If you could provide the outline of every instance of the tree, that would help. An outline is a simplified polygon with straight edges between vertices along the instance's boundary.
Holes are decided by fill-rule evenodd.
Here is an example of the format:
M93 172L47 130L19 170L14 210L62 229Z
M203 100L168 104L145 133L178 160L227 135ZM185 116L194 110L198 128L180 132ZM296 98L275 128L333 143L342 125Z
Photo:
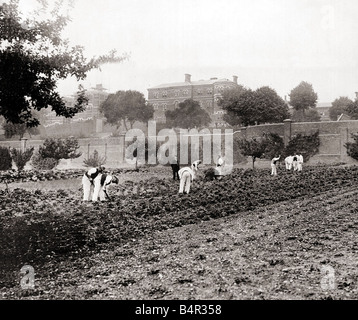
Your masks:
M242 121L240 117L236 111L236 103L241 95L241 94L245 93L247 89L240 85L239 86L225 90L223 92L220 98L219 97L218 105L223 109L227 112L226 113L223 118L227 123L233 126L238 125L240 125Z
M351 133L351 138L353 138L354 142L348 142L344 144L344 146L347 150L348 157L349 156L353 158L353 159L358 160L358 134Z
M346 108L347 113L353 120L357 120L358 118L358 99L354 100L356 101L350 103Z
M18 135L20 140L22 139L26 132L31 136L31 135L35 135L39 133L39 131L37 127L27 127L26 124L16 124L9 122L8 122L3 125L3 128L5 132L5 138L11 138L14 136Z
M284 146L284 142L282 137L281 137L276 133L270 133L266 134L265 132L264 136L266 140L266 148L263 156L267 159L271 159L270 160L274 157L283 153L285 147Z
M80 157L82 153L77 151L80 147L77 139L73 138L74 137L70 137L65 139L59 139L49 138L45 140L42 146L40 146L38 151L40 156L44 159L47 158L52 158L58 161L62 159L72 159Z
M12 160L9 148L0 146L0 170L10 170L12 167Z
M238 144L239 147L241 152L244 156L251 156L252 158L252 162L253 168L254 170L254 165L257 158L261 158L265 153L267 146L267 139L265 138L260 139L256 138L253 138L249 140L245 139L241 139Z
M201 107L199 102L192 99L187 99L179 104L178 108L173 110L169 110L165 112L166 120L167 124L172 127L176 127L188 129L204 127L208 126L211 122L210 115Z
M76 113L83 111L88 102L83 89L80 85L77 98L74 107L67 107L63 99L57 91L57 82L68 77L75 77L77 81L84 80L88 72L93 69L99 68L102 64L112 62L121 62L126 59L128 55L118 56L115 50L108 54L87 60L84 56L84 48L80 46L70 47L68 40L61 38L61 32L70 20L68 16L61 13L62 3L65 1L56 1L52 12L47 0L37 0L42 6L34 16L24 18L19 11L19 0L11 0L9 4L4 3L0 5L0 109L0 115L3 115L7 122L11 122L15 124L25 124L29 127L39 126L39 120L32 114L36 110L51 107L58 116L73 117ZM49 15L51 19L41 16L42 12Z
M276 94L276 91L267 86L259 88L255 91L240 86L240 87L233 89L225 90L222 95L218 103L227 113L224 117L225 121L232 125L242 125L244 126L265 123L275 123L280 122L289 117L288 107L284 100Z
M307 109L311 108L316 107L318 96L316 92L314 92L312 84L302 81L298 86L291 90L290 95L289 93L290 100L289 104L296 110L301 112L303 115Z
M152 105L148 104L143 94L137 91L127 90L129 91L119 91L114 94L110 94L105 101L101 104L100 109L106 118L108 123L117 127L117 130L121 125L123 123L127 131L128 129L127 125L129 122L129 127L132 128L135 121L146 122L152 118L154 113L154 109Z
M289 118L288 107L286 103L276 92L276 91L269 87L265 86L265 87L258 88L255 92L255 109L257 116L257 123L279 123L284 121L282 120Z
M291 115L291 120L294 122L319 122L321 118L321 117L318 111L314 108L309 108L303 112L301 111L303 110L293 110L292 117Z
M332 105L329 109L329 116L331 120L336 121L341 114L344 113L348 113L347 111L347 107L353 103L353 101L347 97L345 97L341 96L333 101L332 104Z
M302 154L304 161L308 161L311 157L319 152L320 141L319 134L319 130L311 134L304 134L300 133L294 136L289 142L285 149L284 153L286 156L291 155L298 154Z

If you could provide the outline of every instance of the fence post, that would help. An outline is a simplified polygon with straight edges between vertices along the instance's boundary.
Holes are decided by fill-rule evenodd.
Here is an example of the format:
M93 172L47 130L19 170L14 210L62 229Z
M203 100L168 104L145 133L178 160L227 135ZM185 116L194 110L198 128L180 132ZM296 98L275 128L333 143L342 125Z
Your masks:
M286 147L291 139L292 129L292 120L290 119L285 119L284 122L284 146Z
M27 138L21 138L21 151L24 152L25 152L26 148L26 144Z

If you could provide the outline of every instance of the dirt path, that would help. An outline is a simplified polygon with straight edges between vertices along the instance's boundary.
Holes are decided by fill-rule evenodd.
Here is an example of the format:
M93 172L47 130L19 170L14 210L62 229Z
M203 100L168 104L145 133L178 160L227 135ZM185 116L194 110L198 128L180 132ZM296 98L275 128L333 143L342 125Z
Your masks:
M356 237L358 225L356 197L358 193L354 188L350 187L325 193L306 200L281 203L223 218L149 234L144 238L129 243L112 250L103 249L100 253L80 259L74 257L59 264L49 264L45 266L46 270L37 270L36 290L28 295L32 299L226 299L357 299L358 263L358 241ZM13 292L13 296L27 297L29 292ZM3 297L11 299L11 293L7 292ZM333 277L331 282L326 282L328 275Z

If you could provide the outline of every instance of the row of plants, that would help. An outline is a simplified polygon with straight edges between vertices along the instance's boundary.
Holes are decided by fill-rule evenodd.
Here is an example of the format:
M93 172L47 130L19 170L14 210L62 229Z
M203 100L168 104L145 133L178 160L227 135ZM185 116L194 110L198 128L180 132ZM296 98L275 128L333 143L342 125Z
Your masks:
M266 170L247 170L237 169L230 175L219 181L196 180L189 195L178 195L178 184L169 179L152 178L139 183L127 182L122 185L126 188L111 189L111 201L100 203L83 203L81 191L69 193L63 190L45 192L40 190L28 191L17 189L11 192L0 191L0 267L3 271L16 270L25 263L40 264L48 259L55 259L65 254L74 254L96 249L103 245L114 246L152 232L222 217L270 205L289 200L307 198L335 189L339 192L343 188L356 186L358 182L358 167L306 167L303 173L282 172L278 177L271 177Z

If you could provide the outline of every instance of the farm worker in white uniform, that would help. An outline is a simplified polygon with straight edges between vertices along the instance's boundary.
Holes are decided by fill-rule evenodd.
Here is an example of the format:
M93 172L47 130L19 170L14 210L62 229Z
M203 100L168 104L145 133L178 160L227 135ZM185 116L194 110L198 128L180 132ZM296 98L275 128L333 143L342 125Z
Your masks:
M288 156L285 158L285 162L286 168L287 170L291 170L293 163L293 156Z
M100 174L94 181L94 190L92 200L94 202L98 200L99 197L100 201L104 201L106 200L106 196L109 198L107 191L109 186L111 183L118 184L118 178L115 176L113 176L105 174Z
M220 154L219 153L216 166L219 167L221 167L224 163L224 161Z
M298 171L302 171L303 160L303 156L300 154L301 155L297 155L297 169Z
M221 168L222 170L221 166L222 167L224 163L223 157L222 159L221 154L219 154L218 157L215 170L217 173L217 175L221 175Z
M276 176L277 174L277 162L280 158L280 156L276 157L274 157L271 161L271 175Z
M83 193L83 201L89 201L90 199L91 187L94 187L94 183L95 179L101 178L99 177L105 169L103 166L101 166L97 168L92 168L85 172L82 179Z
M194 179L195 177L195 173L198 169L198 165L201 163L201 159L196 161L195 160L191 166L192 167L185 167L179 170L179 173L178 171L180 181L179 194L189 194L191 183Z
M297 171L298 169L298 157L296 153L293 157L293 167L294 171Z

